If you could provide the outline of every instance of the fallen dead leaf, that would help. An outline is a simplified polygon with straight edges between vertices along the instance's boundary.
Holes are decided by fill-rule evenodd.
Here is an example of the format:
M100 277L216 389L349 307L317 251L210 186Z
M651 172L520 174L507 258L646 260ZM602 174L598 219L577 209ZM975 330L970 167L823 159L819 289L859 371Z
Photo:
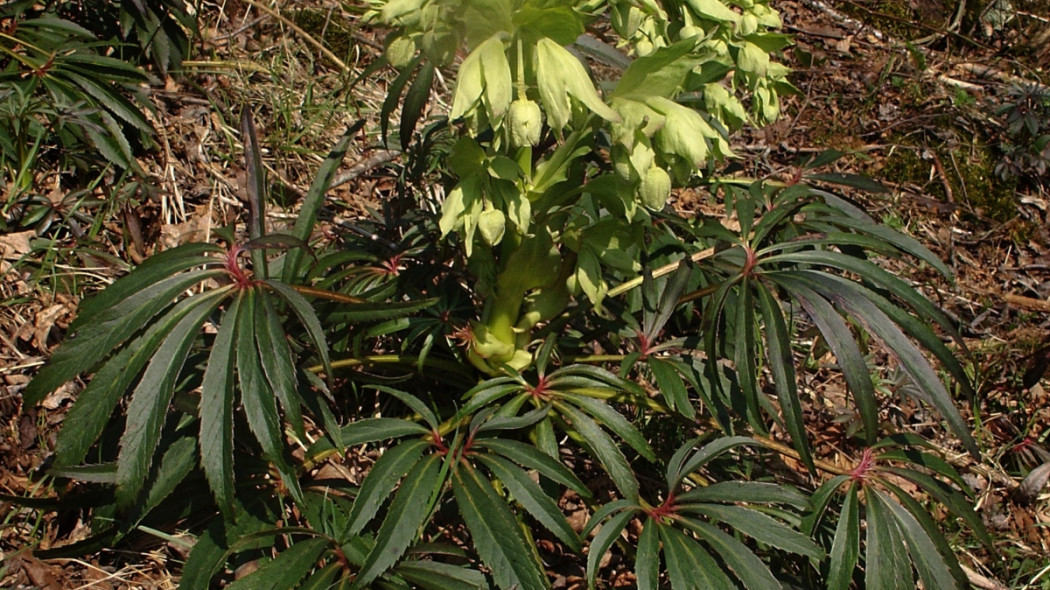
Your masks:
M17 260L27 253L31 250L30 242L31 238L35 236L35 231L30 230L26 231L0 235L0 257L7 260Z
M61 317L70 313L70 309L62 304L55 304L37 313L34 322L33 338L32 343L38 350L43 351L48 350L48 342L51 331Z
M32 584L42 590L62 590L66 587L59 582L58 578L53 573L54 568L43 562L29 555L23 555L18 558L23 570Z

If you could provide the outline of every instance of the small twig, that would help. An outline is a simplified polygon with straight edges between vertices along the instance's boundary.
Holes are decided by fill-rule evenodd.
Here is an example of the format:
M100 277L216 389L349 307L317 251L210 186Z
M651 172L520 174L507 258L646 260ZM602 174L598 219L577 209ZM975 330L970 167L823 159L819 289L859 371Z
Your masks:
M1012 306L1022 308L1031 311L1037 311L1045 313L1050 313L1050 301L1011 294L1004 294L1005 301Z
M1002 70L988 65L972 63L963 63L955 66L962 70L983 78L995 80L1006 83L1022 84L1036 87L1045 91L1050 91L1050 86L1043 84L1038 81L1024 78L1007 73Z
M954 193L940 158L936 151L931 150L931 157L934 167L934 168L940 179L945 192L945 196L948 202L955 203Z
M400 152L391 150L381 150L351 166L347 171L338 175L331 183L330 188L335 188L343 185L353 180L379 165L395 160L400 154Z
M260 73L270 73L269 69L256 63L243 61L213 60L185 60L180 63L185 68L206 69L210 68L223 69L230 69L245 70Z
M980 574L966 566L960 563L960 567L970 583L975 587L981 590L1009 590L1008 587L997 581L986 577Z

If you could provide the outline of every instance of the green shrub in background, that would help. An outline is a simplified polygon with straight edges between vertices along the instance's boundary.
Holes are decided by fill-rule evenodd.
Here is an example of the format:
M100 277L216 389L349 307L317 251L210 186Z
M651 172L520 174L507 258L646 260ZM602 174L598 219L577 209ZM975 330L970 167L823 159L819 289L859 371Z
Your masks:
M1050 89L1044 86L1034 84L1028 85L1017 84L1007 87L1005 101L996 111L1006 125L1006 133L999 146L1002 152L1002 158L996 166L996 171L1002 179L1019 178L1028 178L1038 182L1045 177L1050 166Z
M397 0L372 4L371 19L392 29L387 58L402 70L382 111L402 110L399 136L407 157L396 208L332 247L308 246L328 186L345 152L352 129L324 163L292 229L266 232L264 183L250 116L243 121L252 204L246 241L227 230L224 245L189 244L155 256L82 306L69 336L24 394L29 405L80 374L93 373L59 434L52 476L81 480L92 498L96 536L64 552L109 545L140 528L156 529L173 518L207 516L180 581L184 589L205 588L247 561L261 559L259 568L228 588L544 588L550 585L545 548L555 544L586 561L588 582L595 585L607 550L626 558L640 588L915 588L964 588L967 582L940 527L904 486L921 490L989 542L957 472L919 437L885 433L871 357L884 348L910 383L898 391L940 416L970 454L979 451L928 355L968 394L968 375L933 328L953 335L952 325L925 297L872 260L896 257L948 274L947 268L915 240L880 225L843 197L805 184L806 179L878 188L864 179L816 172L838 154L811 159L791 183L717 177L715 164L732 156L727 137L734 128L776 119L788 71L769 57L787 44L777 14L764 3L691 0L684 3ZM815 458L796 372L795 334L805 327L834 357L852 396L855 428L843 445L856 459L846 470ZM382 451L361 481L317 479L316 466L366 444ZM673 187L687 185L723 201L733 223L680 215L669 206ZM451 113L420 128L437 68L454 68ZM561 500L586 505L591 517L581 532L568 524Z
M102 1L40 3L22 0L5 3L0 9L0 168L4 198L2 227L6 230L37 226L42 218L52 214L36 187L41 172L77 173L92 177L90 181L66 183L79 188L94 188L100 176L141 175L137 156L154 146L153 129L145 114L151 107L145 93L148 84L156 81L141 66L151 65L162 75L180 66L196 26L184 3L168 0L110 2Z

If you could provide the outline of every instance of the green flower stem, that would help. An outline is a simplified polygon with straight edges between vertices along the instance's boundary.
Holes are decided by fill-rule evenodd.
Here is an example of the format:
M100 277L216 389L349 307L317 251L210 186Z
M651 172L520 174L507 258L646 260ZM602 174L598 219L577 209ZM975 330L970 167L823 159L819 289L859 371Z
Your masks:
M607 354L603 355L592 355L570 356L564 358L567 363L592 364L622 362L626 356L621 354Z
M336 292L300 285L296 285L291 287L302 295L344 303L365 303L364 299Z
M524 300L524 295L516 293L504 293L499 292L490 300L493 304L490 310L486 323L492 335L502 342L510 344L515 344L517 339L513 328L517 323Z
M644 279L644 276L638 276L623 283L609 290L606 296L614 297L622 294L641 285ZM676 271L683 263L685 259L676 262L668 264L653 271L653 279L658 278ZM689 258L692 262L697 263L713 256L716 252L715 248L711 247L691 255Z
M516 62L517 70L517 78L516 83L517 97L519 100L523 100L527 98L526 94L525 75L525 69L522 40L519 36L517 39L517 58Z
M390 355L372 355L360 357L355 357L333 360L331 364L332 369L344 369L365 366L398 366L414 370L419 364L419 358L411 356L388 354ZM473 380L476 376L473 371L469 371L460 363L445 359L429 358L424 359L422 364L427 367L456 373ZM305 369L316 374L324 372L324 365L315 365Z

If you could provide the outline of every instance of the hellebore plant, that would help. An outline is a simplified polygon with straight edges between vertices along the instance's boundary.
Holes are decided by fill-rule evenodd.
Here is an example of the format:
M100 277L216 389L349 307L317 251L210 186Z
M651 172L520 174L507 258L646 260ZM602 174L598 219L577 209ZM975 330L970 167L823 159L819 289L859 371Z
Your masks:
M940 335L955 336L952 324L929 300L876 261L896 257L949 275L942 262L915 240L878 224L846 198L806 182L878 190L873 180L817 171L842 154L828 152L804 163L788 182L718 176L719 162L733 157L727 137L742 125L776 120L788 70L769 58L788 43L775 10L754 1L375 0L367 17L391 30L386 57L400 72L381 111L384 139L397 107L404 160L396 200L382 219L362 222L336 243L307 246L353 128L324 163L292 229L268 233L259 152L249 117L244 126L252 206L246 243L226 231L227 246L190 245L156 256L84 305L68 339L24 393L29 405L83 373L95 373L66 418L51 474L113 493L114 501L95 508L97 537L66 552L109 544L145 527L156 529L170 515L210 515L182 572L182 588L203 588L253 559L263 565L227 588L548 588L553 553L577 555L593 588L608 550L628 560L639 588L915 588L964 588L966 579L938 524L900 484L906 479L989 541L954 468L917 436L886 435L873 357L884 350L908 384L898 390L923 412L936 411L970 454L979 450L929 354L963 393L971 393L967 373ZM826 354L845 378L851 419L837 443L857 465L832 464L813 451L811 420L822 411L798 389L797 356ZM727 219L680 214L670 207L675 186L723 203ZM450 112L418 129L439 67L455 79ZM374 458L359 477L332 476L346 456ZM570 503L591 514L581 531L563 513ZM814 342L807 353L794 347L800 329Z

